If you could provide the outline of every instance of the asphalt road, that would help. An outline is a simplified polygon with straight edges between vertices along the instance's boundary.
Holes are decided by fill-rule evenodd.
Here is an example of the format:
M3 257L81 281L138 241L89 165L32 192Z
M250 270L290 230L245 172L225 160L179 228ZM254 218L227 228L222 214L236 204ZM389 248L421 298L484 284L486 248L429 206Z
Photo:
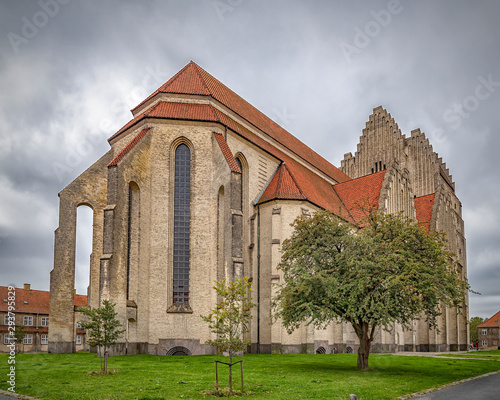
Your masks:
M475 379L439 390L428 394L412 397L412 400L500 400L500 374L498 371L497 373Z

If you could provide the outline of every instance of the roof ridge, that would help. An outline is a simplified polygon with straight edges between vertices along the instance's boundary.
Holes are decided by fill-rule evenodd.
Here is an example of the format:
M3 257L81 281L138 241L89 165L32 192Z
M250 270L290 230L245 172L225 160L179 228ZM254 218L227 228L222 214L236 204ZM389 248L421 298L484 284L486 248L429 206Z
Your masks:
M347 212L348 215L351 219L354 224L358 224L357 223L354 217L351 213L349 209L347 207L335 188L336 184L331 186L333 187L332 188L334 193L337 197L339 200L341 204ZM349 182L353 182L351 181L346 181Z
M255 206L259 205L259 203L263 195L264 194L274 178L276 174L280 169L282 164L283 164L283 161L281 161L281 162L276 168L274 172L273 172L268 180L254 201L253 204Z
M208 86L200 72L201 67L191 60L190 64L192 64L197 74L204 86L207 90L210 96L215 99L215 98L212 93L212 92Z
M287 163L283 161L282 165L286 171L287 171L291 178L293 182L299 191L301 196L305 197L303 198L307 200L307 196L304 195L303 191L298 183L296 179L292 173L289 169L286 164ZM281 181L277 182L280 183L280 182ZM280 177L281 179L281 176Z
M197 64L193 62L198 72L203 78L203 82L207 85L208 91L213 99L220 103L249 124L263 133L269 138L277 142L282 146L323 173L330 178L338 182L350 177L326 159L270 118L256 107L226 85Z
M185 70L192 65L193 61L191 61L187 64L172 77L166 82L159 87L153 94L155 94L158 92L165 90L170 86L171 86L173 82L177 80L182 73L184 73ZM150 98L151 96L147 97Z
M370 173L356 178L352 178L352 179L347 181L341 182L332 185L335 186L345 184L351 182L351 183L364 178L377 175L383 173L385 174L387 171L387 169L372 173Z

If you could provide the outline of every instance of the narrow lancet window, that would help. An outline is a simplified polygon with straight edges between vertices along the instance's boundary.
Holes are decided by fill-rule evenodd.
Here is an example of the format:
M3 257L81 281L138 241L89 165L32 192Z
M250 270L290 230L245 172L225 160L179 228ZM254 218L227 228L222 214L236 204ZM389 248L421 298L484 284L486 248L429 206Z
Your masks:
M190 244L190 170L191 164L190 149L185 144L181 144L175 151L175 176L174 199L174 235L173 258L173 304L183 304L188 305L189 301L189 266Z
M139 255L140 237L140 193L138 185L132 181L129 185L128 220L128 235L127 258L127 300L137 300L138 288Z

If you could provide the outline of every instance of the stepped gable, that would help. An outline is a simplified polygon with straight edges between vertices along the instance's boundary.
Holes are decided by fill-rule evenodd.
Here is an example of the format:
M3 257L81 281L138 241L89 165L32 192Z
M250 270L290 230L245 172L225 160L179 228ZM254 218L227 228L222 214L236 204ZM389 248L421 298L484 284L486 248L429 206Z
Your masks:
M373 210L378 211L379 207L379 201L384 178L387 171L386 170L354 179L350 181L334 185L333 188L349 214L356 224L360 224L367 215L368 212Z
M416 217L418 222L421 226L425 227L426 232L429 232L430 228L431 219L431 215L434 202L435 194L432 194L424 196L414 198L414 203L416 211Z
M336 181L341 182L351 179L345 174L307 146L223 84L192 61L145 100L132 110L133 114L159 93L166 93L209 96L216 100L260 130ZM116 133L110 140L118 135ZM123 127L118 133L124 130Z

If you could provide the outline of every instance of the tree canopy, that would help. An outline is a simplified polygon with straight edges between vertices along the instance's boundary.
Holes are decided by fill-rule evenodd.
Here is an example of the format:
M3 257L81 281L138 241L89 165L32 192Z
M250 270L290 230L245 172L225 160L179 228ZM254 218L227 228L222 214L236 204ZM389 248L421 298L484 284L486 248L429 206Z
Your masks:
M427 232L416 222L399 214L370 214L364 227L359 230L345 223L329 211L319 211L310 218L299 218L293 223L294 231L291 237L283 242L281 263L278 268L283 271L284 281L273 301L275 317L280 318L289 333L304 323L313 324L321 328L334 321L350 323L359 339L358 368L368 369L368 358L376 327L389 329L395 321L408 329L411 322L424 314L431 327L437 327L437 318L445 307L461 307L469 287L457 272L453 254L449 251L444 232Z

